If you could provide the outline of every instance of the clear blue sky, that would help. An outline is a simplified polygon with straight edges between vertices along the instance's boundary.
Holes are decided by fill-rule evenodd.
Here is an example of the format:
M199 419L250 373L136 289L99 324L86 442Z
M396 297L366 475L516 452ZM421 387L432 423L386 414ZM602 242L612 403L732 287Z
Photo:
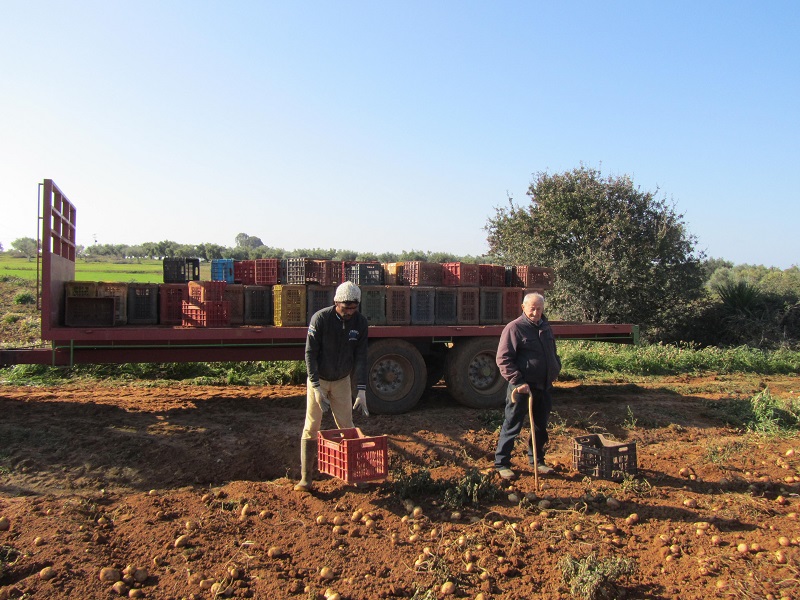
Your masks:
M784 268L800 263L800 1L533 2L417 1L404 2L84 1L4 0L0 28L0 241L7 249L16 237L36 237L36 183L51 177L78 207L78 243L136 243L168 239L183 243L213 242L232 247L237 232L259 236L265 244L286 249L319 247L381 252L424 250L479 255L487 251L485 224L510 195L523 204L535 172L562 172L585 164L612 176L628 174L640 188L672 201L709 257Z

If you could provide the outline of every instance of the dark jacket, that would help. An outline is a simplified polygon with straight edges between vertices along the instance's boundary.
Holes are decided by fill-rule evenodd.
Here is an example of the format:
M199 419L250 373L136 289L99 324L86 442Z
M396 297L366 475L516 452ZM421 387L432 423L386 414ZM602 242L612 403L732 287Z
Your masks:
M537 389L547 389L557 378L561 369L561 362L556 349L554 334L548 321L543 317L537 327L526 315L522 314L516 319L507 324L501 335L496 361L502 376L512 385L519 386L526 383Z
M367 319L359 312L355 312L349 321L344 320L335 312L335 306L330 306L315 313L311 318L305 348L305 359L309 379L313 385L318 385L320 379L328 381L336 381L350 375L355 367L355 377L358 389L366 389L367 377L367 358L368 324Z

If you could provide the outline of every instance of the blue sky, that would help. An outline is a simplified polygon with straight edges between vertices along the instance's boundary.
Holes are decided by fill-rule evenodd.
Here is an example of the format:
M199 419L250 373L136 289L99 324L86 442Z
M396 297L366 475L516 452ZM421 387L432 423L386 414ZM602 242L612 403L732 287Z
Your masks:
M800 3L727 1L605 2L345 2L24 1L4 1L0 37L0 244L36 235L37 183L51 177L78 208L78 244L172 240L184 243L214 242L231 247L238 232L259 236L267 245L283 248L333 248L377 252L424 250L479 255L487 251L485 224L509 195L522 204L536 172L563 172L584 164L610 176L630 175L636 185L671 201L709 257L784 268L800 263L800 195L795 181L800 159Z

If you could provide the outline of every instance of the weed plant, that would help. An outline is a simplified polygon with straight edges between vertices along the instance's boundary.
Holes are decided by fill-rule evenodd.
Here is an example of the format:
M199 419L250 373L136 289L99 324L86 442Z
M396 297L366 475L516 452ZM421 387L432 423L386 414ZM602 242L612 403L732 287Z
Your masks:
M749 399L731 399L725 402L711 405L712 412L718 413L729 426L740 428L753 433L770 437L789 437L796 436L800 430L800 398L782 399L773 396L767 387Z
M634 575L636 568L635 562L630 559L621 557L615 557L599 560L594 552L584 558L579 560L569 555L562 558L559 563L562 573L562 581L569 586L572 596L586 600L612 599L621 597L618 580L623 577Z
M470 505L478 506L482 503L494 500L502 494L501 489L494 483L493 475L487 475L473 469L469 470L463 477L438 480L432 478L427 468L393 468L391 487L393 493L403 499L414 499L433 496L439 498L443 507L455 509Z

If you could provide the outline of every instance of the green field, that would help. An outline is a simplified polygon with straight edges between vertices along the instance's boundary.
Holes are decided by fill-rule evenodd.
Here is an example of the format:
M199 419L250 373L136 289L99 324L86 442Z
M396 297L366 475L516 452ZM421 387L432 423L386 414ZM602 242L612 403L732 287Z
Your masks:
M161 260L148 260L121 262L103 262L97 261L87 262L79 258L76 264L76 273L75 280L133 283L163 283L163 268ZM36 260L12 257L5 253L0 253L0 277L8 276L35 281L37 277L37 265ZM210 281L210 264L201 262L201 279Z

